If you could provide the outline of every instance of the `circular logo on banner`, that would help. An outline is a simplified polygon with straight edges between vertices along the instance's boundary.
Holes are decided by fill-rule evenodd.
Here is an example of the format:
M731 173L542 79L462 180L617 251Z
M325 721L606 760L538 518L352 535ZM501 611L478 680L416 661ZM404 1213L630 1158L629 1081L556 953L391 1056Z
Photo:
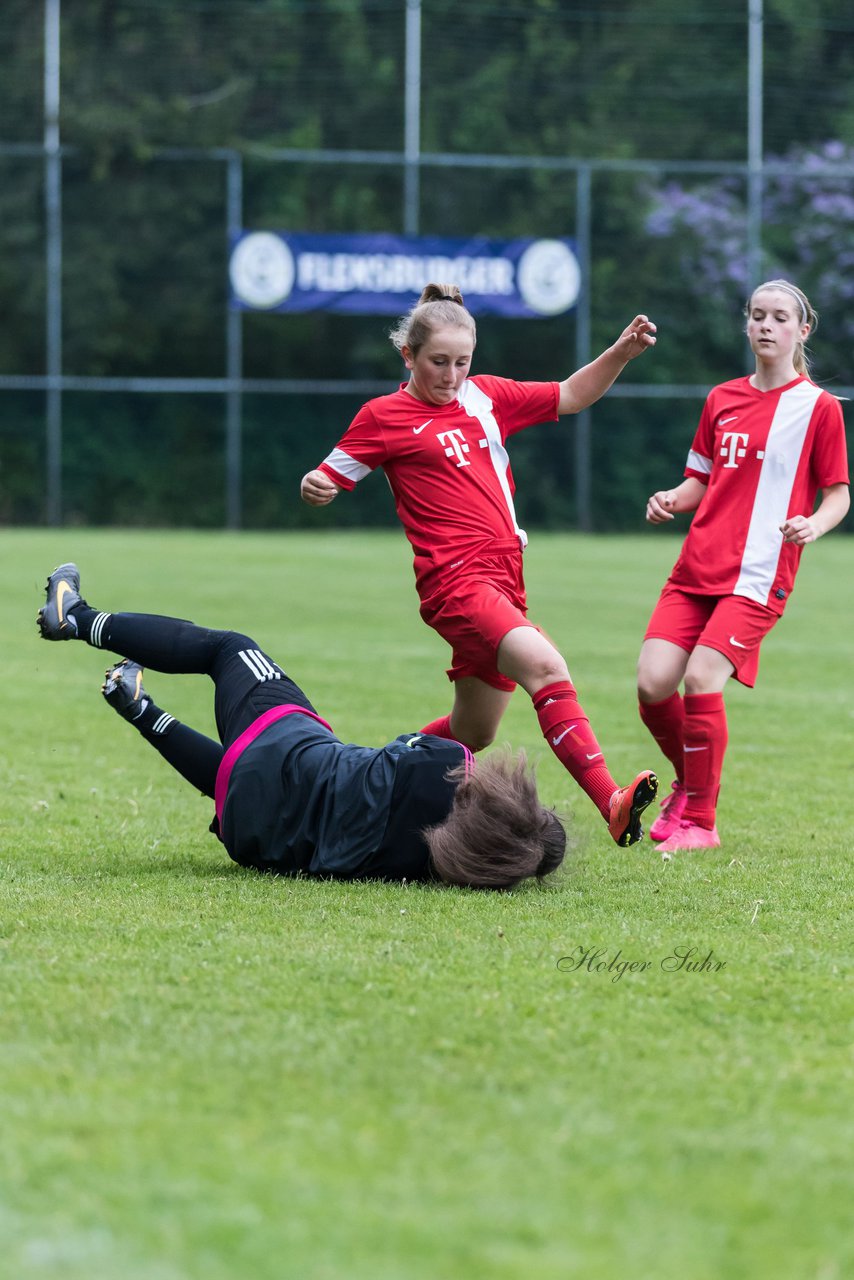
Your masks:
M517 286L523 302L533 310L543 315L556 315L568 309L575 303L580 289L581 275L577 257L567 245L557 240L539 240L530 245L522 254L517 265Z
M230 264L230 278L235 295L242 302L257 309L269 309L281 304L291 293L295 277L295 264L290 248L281 237L269 232L256 232L243 237L233 249Z

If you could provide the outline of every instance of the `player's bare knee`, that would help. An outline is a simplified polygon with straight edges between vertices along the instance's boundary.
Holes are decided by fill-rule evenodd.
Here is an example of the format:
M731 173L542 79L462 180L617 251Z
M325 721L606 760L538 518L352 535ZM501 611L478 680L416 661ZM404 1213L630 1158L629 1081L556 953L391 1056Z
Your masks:
M718 691L720 687L719 673L716 666L695 653L692 657L685 672L684 683L685 693L689 695L698 695Z
M473 752L480 752L493 743L496 735L496 728L490 725L458 724L452 718L451 731L455 737Z
M649 704L656 703L663 700L666 695L662 695L659 684L650 679L642 677L639 672L637 683L637 694L638 700L642 703Z
M495 731L491 729L483 729L469 736L466 743L473 752L480 752L492 744L495 739Z
M676 690L669 677L665 677L653 670L639 668L637 675L637 695L640 702L646 704L654 704L666 700Z
M517 679L531 696L550 685L570 681L571 677L566 663L560 655L556 653L552 655L539 656L528 663L524 672Z

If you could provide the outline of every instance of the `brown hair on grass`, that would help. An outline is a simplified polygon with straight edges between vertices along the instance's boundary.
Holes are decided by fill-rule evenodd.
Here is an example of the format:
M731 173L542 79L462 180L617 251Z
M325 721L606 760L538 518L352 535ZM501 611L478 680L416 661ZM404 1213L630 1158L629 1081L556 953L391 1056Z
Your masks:
M531 876L542 877L557 869L565 858L566 834L559 817L539 801L533 769L528 765L524 751L515 756L497 754L480 761L468 775L464 764L450 771L448 777L459 782L450 813L442 823L427 829L424 833L435 874L446 883L481 888L506 889Z

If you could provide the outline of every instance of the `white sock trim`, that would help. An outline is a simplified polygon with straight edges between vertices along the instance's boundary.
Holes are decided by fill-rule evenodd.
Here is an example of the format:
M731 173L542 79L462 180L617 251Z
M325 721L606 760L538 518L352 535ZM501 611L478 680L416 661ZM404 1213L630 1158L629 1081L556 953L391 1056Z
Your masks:
M102 648L101 642L105 626L107 622L111 617L111 613L98 613L92 625L89 642L92 647Z

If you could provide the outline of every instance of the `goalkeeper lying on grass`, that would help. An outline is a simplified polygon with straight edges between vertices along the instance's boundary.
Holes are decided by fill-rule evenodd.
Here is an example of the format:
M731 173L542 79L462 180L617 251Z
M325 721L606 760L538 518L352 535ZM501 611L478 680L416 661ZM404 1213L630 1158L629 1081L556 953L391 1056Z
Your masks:
M475 764L470 751L460 743L422 733L403 734L380 749L342 743L293 680L244 633L203 628L183 620L147 614L101 612L81 598L79 568L68 562L51 573L37 621L43 638L54 641L77 639L125 659L108 669L103 696L192 786L215 801L214 831L236 863L265 871L346 879L431 880L483 888L509 888L528 876L543 876L559 866L565 853L565 830L555 813L540 803L533 774L523 755L491 757ZM143 666L167 673L206 673L214 682L218 743L193 730L156 705L142 685Z

